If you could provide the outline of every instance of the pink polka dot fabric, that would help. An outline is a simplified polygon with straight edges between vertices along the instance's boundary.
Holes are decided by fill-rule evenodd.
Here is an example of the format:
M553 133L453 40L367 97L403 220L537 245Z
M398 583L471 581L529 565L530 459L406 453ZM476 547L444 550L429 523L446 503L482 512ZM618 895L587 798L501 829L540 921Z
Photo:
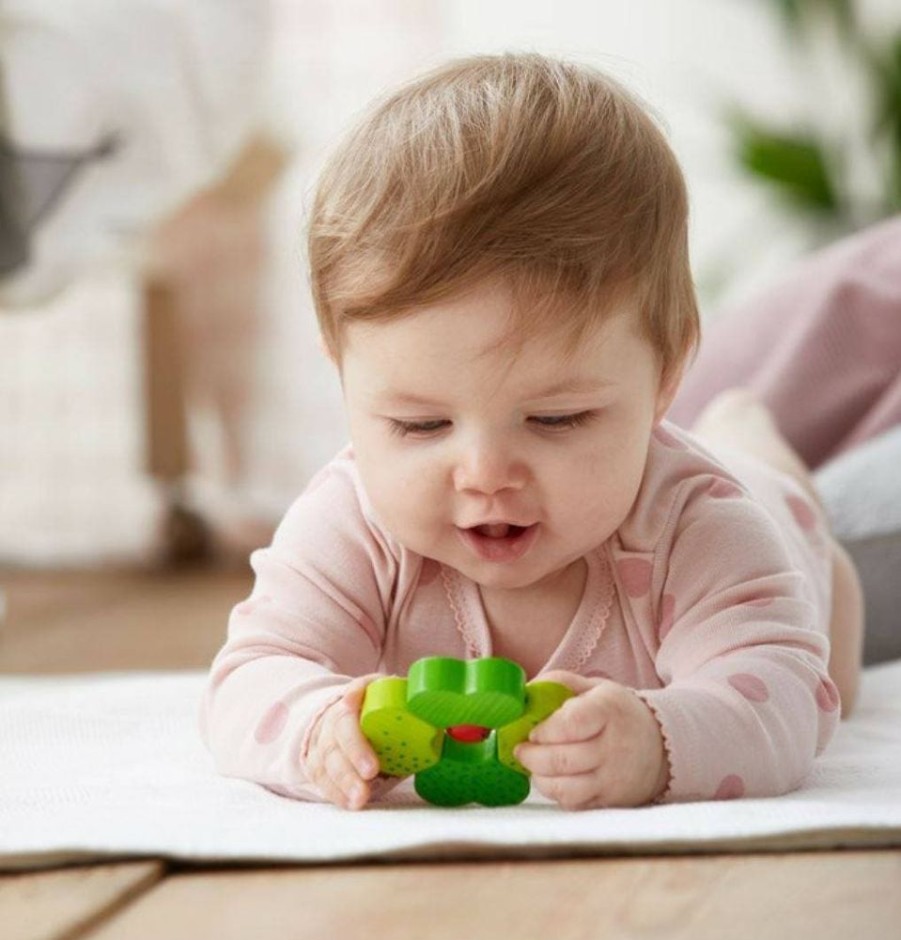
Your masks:
M715 479L708 488L708 494L715 499L731 499L740 498L743 494L742 488L730 480L722 479Z
M652 573L652 565L648 560L639 558L626 558L618 561L616 565L620 580L629 597L636 598L646 596L650 589Z
M787 504L795 520L801 529L806 532L811 532L817 527L817 518L816 514L812 508L805 500L798 496L794 495L788 495L786 499Z
M730 774L721 781L714 795L714 799L719 800L728 800L739 799L745 795L745 784L741 776L734 774Z
M307 488L307 493L312 494L327 484L331 475L332 471L330 467L327 466L319 471L310 481Z
M730 685L749 701L759 703L766 702L769 697L769 693L765 683L759 678L753 675L745 673L737 673L730 676L728 680Z
M840 699L838 691L834 683L830 680L823 680L817 685L816 696L816 701L819 708L825 712L834 712L840 707Z
M660 610L660 616L658 632L658 636L661 641L665 639L673 626L675 615L675 595L667 593L663 595Z

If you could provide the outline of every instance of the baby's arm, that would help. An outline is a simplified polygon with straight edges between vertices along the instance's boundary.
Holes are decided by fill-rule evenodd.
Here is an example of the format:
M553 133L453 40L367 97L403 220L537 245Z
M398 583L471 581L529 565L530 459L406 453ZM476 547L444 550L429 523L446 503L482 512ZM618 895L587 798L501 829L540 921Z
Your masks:
M815 606L804 597L800 574L792 569L772 520L745 495L722 484L713 499L702 492L678 505L672 527L674 536L654 567L651 596L659 597L654 618L659 645L655 664L665 688L634 691L614 682L559 673L544 675L570 686L578 694L539 727L518 750L520 761L532 771L536 788L566 808L640 805L661 798L674 801L776 795L797 787L832 734L838 718L837 695L827 672L828 646Z
M716 482L706 489L695 486L671 520L673 539L654 567L652 596L659 598L655 617L659 642L655 667L665 687L637 693L654 710L665 739L672 772L665 799L679 800L781 795L799 786L835 730L839 715L837 693L828 673L828 611L817 609L814 592L805 589L802 574L792 565L775 519L734 485ZM806 534L814 551L819 534L813 527Z
M362 755L347 743L333 749L340 728L342 742L347 742L344 721L335 721L360 686L359 677L375 673L380 662L388 600L396 570L390 550L363 518L351 479L345 470L315 482L288 512L270 548L256 552L251 559L257 578L251 597L235 607L230 617L228 640L214 661L202 709L202 732L221 773L258 782L286 795L310 799L331 799L352 782L343 778L339 758L349 748L359 760ZM325 772L327 768L343 780L340 786Z

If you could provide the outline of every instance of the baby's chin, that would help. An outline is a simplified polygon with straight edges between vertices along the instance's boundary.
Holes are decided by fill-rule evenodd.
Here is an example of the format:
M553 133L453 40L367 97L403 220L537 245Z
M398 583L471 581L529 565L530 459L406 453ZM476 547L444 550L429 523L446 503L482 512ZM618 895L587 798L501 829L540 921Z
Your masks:
M527 558L509 565L471 564L451 564L452 567L484 589L500 591L518 591L547 590L566 577L573 565L582 563L581 557L572 561L551 566L541 565L534 562L529 564Z

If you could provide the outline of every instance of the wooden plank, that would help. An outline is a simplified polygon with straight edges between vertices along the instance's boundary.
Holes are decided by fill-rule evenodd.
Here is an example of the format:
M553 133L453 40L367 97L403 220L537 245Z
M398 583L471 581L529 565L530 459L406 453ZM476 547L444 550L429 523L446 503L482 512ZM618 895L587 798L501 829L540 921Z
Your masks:
M86 930L153 886L164 874L164 865L156 860L132 863L69 868L35 873L0 875L0 935L5 940L61 940L82 935Z
M901 851L590 860L430 864L182 873L170 877L91 933L91 940L155 940L163 935L215 940L321 940L332 936L350 940L387 936L397 940L496 940L507 937L523 940L572 940L604 936L703 940L816 937L820 940L858 936L873 940L897 938L901 919Z
M66 618L73 613L98 608L108 602L111 597L119 596L131 589L129 582L116 572L78 571L45 571L28 569L0 568L0 586L4 592L6 617L2 628L7 631L13 628L23 632L47 623Z
M73 574L23 573L1 579L8 596L8 612L0 645L0 673L67 673L98 670L206 668L224 640L229 609L249 592L252 582L249 568L241 571L189 570L179 573L118 572Z

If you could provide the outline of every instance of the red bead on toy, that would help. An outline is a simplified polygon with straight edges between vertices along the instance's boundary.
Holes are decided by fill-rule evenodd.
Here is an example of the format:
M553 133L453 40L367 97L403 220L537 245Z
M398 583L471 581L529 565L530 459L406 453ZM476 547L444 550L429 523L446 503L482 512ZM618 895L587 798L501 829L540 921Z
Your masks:
M475 743L483 741L490 735L491 731L489 728L476 725L459 725L446 728L447 735L460 742L467 743Z

